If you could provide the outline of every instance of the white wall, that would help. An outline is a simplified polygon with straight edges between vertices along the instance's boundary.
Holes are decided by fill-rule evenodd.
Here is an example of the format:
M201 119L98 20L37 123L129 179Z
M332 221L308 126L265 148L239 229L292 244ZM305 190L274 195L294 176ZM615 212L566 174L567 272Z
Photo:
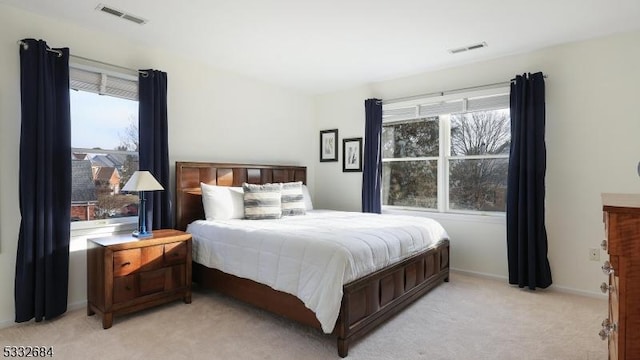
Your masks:
M597 248L604 235L600 198L601 192L640 192L640 180L636 172L636 165L640 159L640 112L636 109L640 103L640 31L555 47L527 54L519 55L372 84L321 96L317 100L317 121L319 129L340 128L340 137L364 135L364 99L371 97L387 99L508 81L517 74L541 71L548 75L546 83L547 128L546 224L549 244L549 257L555 286L582 292L597 293L598 286L605 278L599 268L602 262L588 261L588 248ZM504 218L485 221L477 217L438 216L450 234L452 243L452 268L502 277L507 277L506 247ZM323 207L359 211L361 182L357 175L341 172L340 163L324 163L317 166L315 196Z
M317 135L314 123L314 105L311 97L208 67L172 53L124 42L120 37L96 32L0 5L0 123L0 278L0 327L12 323L14 316L13 292L17 243L20 219L18 200L19 139L20 133L19 50L16 41L23 38L42 38L52 47L68 46L73 54L131 68L154 68L168 72L168 102L170 161L199 161L244 162L278 164L295 164L308 166L310 188L313 189L314 166L317 162L317 151L309 141ZM86 299L86 259L83 251L73 251L71 255L69 301L71 305L83 303Z

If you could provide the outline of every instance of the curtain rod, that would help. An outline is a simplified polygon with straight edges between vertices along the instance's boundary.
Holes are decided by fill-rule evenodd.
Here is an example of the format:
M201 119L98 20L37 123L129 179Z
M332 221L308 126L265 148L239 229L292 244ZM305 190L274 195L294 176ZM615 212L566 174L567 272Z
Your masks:
M510 84L516 79L514 78L509 81L494 83L483 85L462 88L456 89L416 95L405 97L395 98L381 101L382 104L388 104L405 101L415 100L425 98L440 96L462 92L468 92L466 91L476 90L489 89L499 87L506 86ZM547 78L547 74L542 77Z
M104 62L76 55L70 54L70 57L76 59L83 60L96 63L103 65L121 69L137 73L142 74L143 78L148 76L148 72L140 70L137 70L125 67ZM55 53L60 57L62 56L62 51L54 49L47 47L47 51ZM28 44L20 39L17 43L22 46L25 50L28 49Z

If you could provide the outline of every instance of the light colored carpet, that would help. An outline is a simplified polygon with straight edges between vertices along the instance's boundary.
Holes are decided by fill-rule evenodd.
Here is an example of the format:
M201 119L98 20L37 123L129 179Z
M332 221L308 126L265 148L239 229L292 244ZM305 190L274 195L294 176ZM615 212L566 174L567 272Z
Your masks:
M453 273L450 282L441 285L385 324L351 346L348 359L503 359L507 360L550 359L607 359L606 343L596 336L607 311L607 301L551 291L529 291L511 287L499 281ZM54 359L338 359L335 339L316 330L300 325L211 292L196 290L189 306L179 301L135 314L115 318L112 329L103 330L98 316L87 317L85 309L76 310L50 322L21 324L0 330L0 345L45 345L54 347Z

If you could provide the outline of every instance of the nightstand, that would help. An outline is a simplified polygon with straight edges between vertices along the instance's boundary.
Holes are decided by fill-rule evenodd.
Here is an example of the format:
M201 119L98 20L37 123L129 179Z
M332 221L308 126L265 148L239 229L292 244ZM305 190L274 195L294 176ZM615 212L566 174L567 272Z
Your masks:
M187 304L191 303L192 266L191 261L192 252L191 235L182 231L167 229L168 230L153 230L153 237L140 239L127 235L87 239L87 313L90 317L96 313L102 315L103 329L112 327L114 315L120 315L137 311L168 302L181 299Z

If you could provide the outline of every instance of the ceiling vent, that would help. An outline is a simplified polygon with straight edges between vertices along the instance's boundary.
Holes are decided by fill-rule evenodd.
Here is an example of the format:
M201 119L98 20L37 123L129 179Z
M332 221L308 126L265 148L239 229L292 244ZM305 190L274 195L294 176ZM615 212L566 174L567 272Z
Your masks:
M452 54L455 54L478 49L482 48L487 47L487 43L486 42L482 42L482 43L475 44L459 48L451 49L448 51Z
M99 4L96 8L96 10L130 21L140 25L147 23L148 21L138 16L133 15L125 12L103 4Z

